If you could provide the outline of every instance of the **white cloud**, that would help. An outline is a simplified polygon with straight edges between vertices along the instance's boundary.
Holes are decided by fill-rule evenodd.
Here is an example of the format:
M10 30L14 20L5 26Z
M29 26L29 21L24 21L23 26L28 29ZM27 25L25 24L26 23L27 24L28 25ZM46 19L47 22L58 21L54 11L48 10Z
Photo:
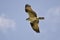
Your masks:
M48 31L49 29L51 32L55 32L58 31L59 26L58 26L60 22L60 7L53 7L55 8L51 8L49 9L46 17L47 18L46 22L47 20L49 27Z
M41 29L40 28L41 34L40 32L41 36L40 34L42 40L43 37L43 40L49 40L50 38L50 40L55 38L58 39L59 39L60 31L60 7L52 7L54 8L49 8L46 14L45 19L43 23L44 23L42 27L40 27ZM41 26L41 25L40 24L40 26ZM58 37L57 38L57 36L58 36Z
M16 22L13 20L8 18L4 15L1 15L0 18L0 30L5 31L10 29L14 29L16 25Z
M52 14L57 16L60 15L60 7L53 7L55 8L50 8L48 11L49 14Z

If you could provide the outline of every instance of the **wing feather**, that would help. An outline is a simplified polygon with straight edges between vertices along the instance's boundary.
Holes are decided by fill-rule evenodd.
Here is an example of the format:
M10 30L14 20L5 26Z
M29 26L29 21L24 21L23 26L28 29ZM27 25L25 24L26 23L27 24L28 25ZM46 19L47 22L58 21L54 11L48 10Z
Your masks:
M31 6L26 4L25 7L25 12L27 12L30 17L37 17L37 16L36 12L33 11L31 7Z
M40 33L38 25L38 21L36 19L34 22L30 22L32 28L35 32Z

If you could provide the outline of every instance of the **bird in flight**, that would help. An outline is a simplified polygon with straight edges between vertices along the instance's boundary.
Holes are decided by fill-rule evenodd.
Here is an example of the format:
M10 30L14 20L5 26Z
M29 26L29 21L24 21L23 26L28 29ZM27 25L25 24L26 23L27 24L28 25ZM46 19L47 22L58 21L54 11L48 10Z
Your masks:
M39 26L38 27L39 21L40 20L45 18L43 17L37 17L37 15L35 11L33 11L33 8L32 10L31 5L27 4L25 6L25 12L28 13L29 16L26 20L30 21L30 24L32 28L35 32L40 33Z

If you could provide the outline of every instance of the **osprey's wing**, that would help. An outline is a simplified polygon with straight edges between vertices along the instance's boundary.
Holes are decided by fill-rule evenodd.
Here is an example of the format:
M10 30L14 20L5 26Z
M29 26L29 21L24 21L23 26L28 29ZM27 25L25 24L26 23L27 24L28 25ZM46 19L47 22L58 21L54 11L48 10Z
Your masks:
M32 22L30 22L32 28L35 32L40 33L38 25L39 22L36 20Z
M33 11L30 5L26 4L25 7L25 12L27 12L30 18L31 17L37 17L37 16L36 12Z

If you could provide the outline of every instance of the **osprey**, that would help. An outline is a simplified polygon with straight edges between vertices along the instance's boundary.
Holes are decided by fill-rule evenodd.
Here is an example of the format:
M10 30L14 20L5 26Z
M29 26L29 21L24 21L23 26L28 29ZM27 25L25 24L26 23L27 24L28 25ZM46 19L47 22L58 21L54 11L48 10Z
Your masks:
M25 12L28 13L29 16L30 17L25 20L29 20L32 28L35 32L40 33L38 25L39 23L39 19L44 19L44 17L37 17L37 16L36 12L32 10L31 6L28 4L26 4L25 7Z

